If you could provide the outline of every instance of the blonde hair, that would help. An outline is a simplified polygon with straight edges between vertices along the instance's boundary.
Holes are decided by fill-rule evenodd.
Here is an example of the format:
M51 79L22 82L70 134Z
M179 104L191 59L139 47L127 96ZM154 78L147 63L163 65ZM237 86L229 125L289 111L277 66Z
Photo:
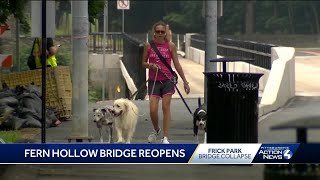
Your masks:
M156 27L160 25L164 27L165 27L166 34L165 36L165 40L167 41L171 41L171 31L168 27L166 23L162 21L160 21L156 22L154 25L153 23L152 29L152 33L154 36L156 28Z

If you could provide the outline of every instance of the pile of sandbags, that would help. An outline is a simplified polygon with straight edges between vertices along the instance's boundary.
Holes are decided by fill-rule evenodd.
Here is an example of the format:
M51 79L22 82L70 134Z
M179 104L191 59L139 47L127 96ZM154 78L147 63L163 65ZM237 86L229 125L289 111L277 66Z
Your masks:
M15 89L9 89L7 85L4 82L2 85L2 89L0 92L0 130L18 130L22 128L41 128L41 112L42 108L41 91L37 87L33 85L23 86L17 85ZM46 123L46 127L54 127L61 123L57 118L53 109L46 109L46 117L45 119Z

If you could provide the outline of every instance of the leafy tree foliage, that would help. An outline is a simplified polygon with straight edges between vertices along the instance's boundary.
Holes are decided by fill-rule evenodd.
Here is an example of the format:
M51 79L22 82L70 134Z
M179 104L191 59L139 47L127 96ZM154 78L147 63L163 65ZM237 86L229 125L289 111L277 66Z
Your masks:
M223 0L223 16L218 19L218 32L221 34L242 34L251 31L248 33L289 34L316 34L320 33L320 21L319 17L320 1L293 1L289 0L285 1L246 0L242 1L228 0ZM203 33L205 28L204 5L204 0L180 1L160 0L156 1L140 0L130 0L130 10L124 10L125 20L125 31L129 33L143 33L149 31L151 27L156 21L163 20L169 24L173 31L177 33L194 32ZM0 23L5 24L8 17L13 14L15 17L19 18L23 29L30 29L24 15L24 8L29 0L0 0ZM122 11L117 9L117 1L112 0L108 0L108 22L109 31L121 31L122 21ZM89 19L90 23L95 23L94 19L99 19L100 26L100 31L102 31L104 0L88 0L88 5ZM71 10L70 0L55 0L58 2L57 9L57 23L59 23L59 16L64 13L70 14ZM253 14L255 18L248 18L247 14ZM248 8L248 3L254 1L253 5Z
M5 25L7 25L7 21L10 15L14 15L14 17L19 19L21 24L22 30L26 32L30 31L30 27L24 14L24 9L28 1L29 0L1 0L0 3L0 24Z

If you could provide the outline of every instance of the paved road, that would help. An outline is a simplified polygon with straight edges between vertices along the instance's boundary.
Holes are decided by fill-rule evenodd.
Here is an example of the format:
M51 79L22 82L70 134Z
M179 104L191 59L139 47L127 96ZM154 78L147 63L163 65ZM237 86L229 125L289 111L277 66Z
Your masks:
M320 56L297 56L295 59L295 68L296 74L295 72L296 84L296 95L301 96L320 96L320 85L319 81L320 77Z
M86 180L90 179L99 180L117 179L118 180L138 180L142 179L155 180L172 179L177 180L181 179L186 180L207 179L224 180L258 180L262 179L261 175L263 170L261 165L259 166L231 166L203 165L54 165L35 165L33 166L21 165L10 168L6 173L12 176L6 176L1 179L4 180L20 180L24 179L33 180Z
M320 56L320 48L297 48L296 50L296 54L294 55L299 56Z

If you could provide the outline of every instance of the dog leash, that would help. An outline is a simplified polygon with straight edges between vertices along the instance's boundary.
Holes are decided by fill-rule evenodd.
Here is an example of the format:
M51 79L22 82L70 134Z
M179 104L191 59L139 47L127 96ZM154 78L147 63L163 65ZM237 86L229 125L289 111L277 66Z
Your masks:
M190 114L193 116L193 114L191 110L185 100L181 93L176 84L172 79L173 78L171 78L165 73L160 69L161 72L173 83L174 83L176 89L183 102L187 108Z
M176 85L175 83L175 87L183 102L187 108L190 114L193 116L192 112L189 107L182 95L180 91Z
M155 79L153 83L151 94L152 95L154 91L156 81L158 74L159 69L157 66L156 70L157 68L156 72Z
M147 79L139 88L136 92L129 97L130 100L134 100L132 98L143 88L148 81ZM153 94L154 89L155 85L155 80L154 83L153 85L151 94ZM157 67L156 76L155 74L155 79L157 78L158 72L159 69Z
M148 80L144 82L139 88L136 92L129 97L130 100L133 100L133 98L145 85L148 81Z
M160 72L164 74L171 82L173 82L176 89L183 102L191 115L193 116L193 114L190 108L186 102L180 91L177 86L175 82L165 73L160 69ZM131 96L129 99L131 99L137 94L139 90L141 90L144 85L143 83L136 92L132 95ZM154 81L152 88L151 94L153 94L155 86L155 82L157 81ZM157 68L155 78L156 79L158 75L159 68ZM146 83L149 81L147 80L145 83Z

